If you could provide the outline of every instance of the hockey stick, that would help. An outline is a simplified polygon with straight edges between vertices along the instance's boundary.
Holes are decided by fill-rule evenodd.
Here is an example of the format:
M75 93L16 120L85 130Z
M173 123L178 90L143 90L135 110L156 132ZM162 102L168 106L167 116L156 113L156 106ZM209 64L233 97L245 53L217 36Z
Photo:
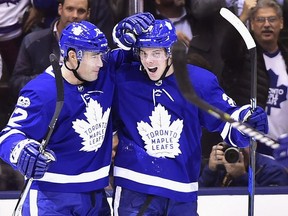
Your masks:
M263 133L258 131L250 126L242 122L234 120L229 114L224 112L216 107L215 107L198 97L191 83L186 66L186 49L185 45L178 41L173 45L172 50L172 54L173 58L172 58L175 74L176 79L180 90L185 98L192 103L201 109L207 112L216 118L226 122L230 123L232 127L237 129L248 136L254 138L254 139L271 147L272 148L278 148L279 144L274 140L268 136Z
M257 56L256 45L254 40L249 31L240 19L234 14L229 10L223 7L220 11L221 16L227 20L239 33L243 39L249 51L251 58L251 96L250 101L253 112L256 108L257 104L257 97L256 99L257 93ZM254 216L254 206L255 184L255 166L256 160L255 158L257 143L252 137L250 140L250 147L249 165L248 170L249 178L248 193L249 191L248 210L248 216Z
M57 96L56 107L52 118L48 127L47 133L45 137L42 141L40 147L40 153L46 155L48 159L53 157L46 153L45 150L47 145L54 130L54 128L64 103L64 89L63 84L62 75L58 59L55 54L51 53L49 57L50 59L55 76L56 87L57 91ZM33 178L29 178L26 182L15 207L13 214L13 216L21 216L22 214L22 208L25 200L31 187L31 185L34 179Z
M179 88L185 98L192 103L201 109L207 112L213 116L226 122L230 123L232 127L237 129L248 136L271 147L272 149L278 148L279 144L274 140L262 133L258 131L246 124L242 122L234 120L230 115L209 104L197 96L197 95L190 81L187 70L186 65L186 48L180 41L174 44L172 50L173 62L176 80L177 80ZM254 195L254 191L250 189L249 193L249 197L252 196L249 202L255 201L253 199ZM253 213L253 203L249 203L249 214ZM252 170L249 171L252 172Z

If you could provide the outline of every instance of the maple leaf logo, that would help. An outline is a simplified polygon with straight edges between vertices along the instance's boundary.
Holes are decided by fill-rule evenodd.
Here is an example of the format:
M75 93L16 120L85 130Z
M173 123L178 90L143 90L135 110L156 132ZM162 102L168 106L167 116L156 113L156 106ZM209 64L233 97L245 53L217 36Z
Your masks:
M270 85L268 97L267 102L267 115L270 115L271 111L271 108L280 108L281 101L282 102L283 102L287 100L287 86L283 85L284 84L277 86L278 79L279 77L272 71L274 70L269 69L268 72L270 76Z
M147 153L152 156L157 158L162 157L174 158L181 153L179 148L180 144L178 143L183 127L183 120L178 119L171 123L171 115L169 115L167 110L162 106L159 103L155 108L150 117L149 117L151 121L151 125L142 121L137 123L137 127L138 131L142 138L145 144L145 148Z
M110 112L110 108L108 108L103 114L103 110L100 104L96 101L91 98L88 103L86 108L86 112L84 113L85 117L86 115L87 121L77 119L77 120L73 122L73 127L74 129L84 141L81 144L84 146L79 150L89 152L94 151L96 152L102 145L105 135Z

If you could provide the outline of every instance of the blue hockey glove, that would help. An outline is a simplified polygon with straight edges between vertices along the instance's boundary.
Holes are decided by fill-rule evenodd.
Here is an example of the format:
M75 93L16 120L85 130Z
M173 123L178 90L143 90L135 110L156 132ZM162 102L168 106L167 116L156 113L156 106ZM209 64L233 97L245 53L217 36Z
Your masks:
M274 150L273 153L273 157L283 165L288 167L288 134L282 134L278 139L279 147Z
M136 36L148 31L151 27L155 19L154 18L152 14L148 12L143 12L145 13L138 13L134 15L132 15L124 19L114 26L113 30L113 34L112 32L113 39L115 44L122 49L126 50L130 50L136 41Z
M239 116L239 120L245 122L252 127L257 130L262 132L266 134L268 131L268 121L266 112L261 107L257 106L255 110L252 113L251 107L241 111Z
M55 161L56 156L55 155L53 151L46 148L44 154L40 153L40 143L34 140L26 139L18 143L12 151L10 158L11 163L15 164L18 170L24 175L28 178L32 178L37 179L42 178L45 173L47 170L51 161Z

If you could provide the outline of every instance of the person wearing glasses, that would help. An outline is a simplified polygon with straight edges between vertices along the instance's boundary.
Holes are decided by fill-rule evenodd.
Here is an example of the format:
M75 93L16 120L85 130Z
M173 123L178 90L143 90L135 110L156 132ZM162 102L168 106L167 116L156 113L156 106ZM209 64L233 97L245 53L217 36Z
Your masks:
M246 22L245 17L249 20L250 29L257 46L257 104L266 110L268 117L269 130L268 133L272 138L277 138L288 131L288 118L286 111L288 108L287 92L288 82L287 68L288 64L288 58L287 47L284 46L279 38L280 33L283 28L283 12L281 6L274 0L258 0L256 5L252 5L248 3L252 1L245 0L241 18L243 22ZM223 72L221 78L221 84L227 94L235 100L238 105L246 104L250 100L251 78L251 57L243 40L238 32L231 26L224 38L225 42L222 47L221 53L225 63ZM257 148L259 152L272 155L274 150L262 144L259 144Z

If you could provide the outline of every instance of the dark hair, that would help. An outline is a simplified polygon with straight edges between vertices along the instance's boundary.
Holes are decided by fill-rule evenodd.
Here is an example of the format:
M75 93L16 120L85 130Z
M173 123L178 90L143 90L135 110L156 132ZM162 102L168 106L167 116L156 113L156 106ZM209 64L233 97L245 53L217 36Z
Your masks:
M283 11L281 6L274 0L258 0L256 5L251 11L250 17L253 19L254 18L256 13L259 9L268 7L273 8L276 12L278 17L282 17L283 15Z
M62 4L62 6L65 2L65 0L57 0L58 2L58 4ZM91 0L87 0L88 4L88 8L92 7L91 6Z

